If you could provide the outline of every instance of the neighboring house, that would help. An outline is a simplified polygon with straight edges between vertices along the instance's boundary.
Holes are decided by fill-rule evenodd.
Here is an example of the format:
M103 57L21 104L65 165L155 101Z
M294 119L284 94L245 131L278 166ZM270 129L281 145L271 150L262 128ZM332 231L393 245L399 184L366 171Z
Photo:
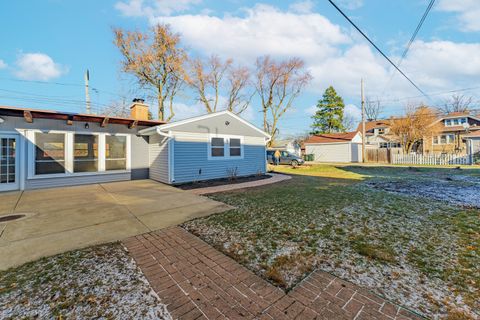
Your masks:
M454 153L467 154L468 152L466 143L464 137L472 133L478 132L480 129L480 117L471 115L467 113L452 113L441 117L433 123L441 122L441 131L438 136L432 138L424 139L423 146L424 153L432 153L436 154L445 153Z
M269 136L233 114L223 112L176 123L166 124L165 122L148 120L148 106L137 100L131 107L132 118L122 118L8 107L0 107L0 191L55 187L147 178L151 177L163 182L172 183L223 177L227 177L232 174L245 175L265 172L265 142ZM168 146L172 146L169 153L160 152ZM159 140L168 142L163 146ZM164 176L161 170L166 170Z
M480 163L480 130L478 130L471 133L467 134L463 137L465 142L467 146L467 153L471 155L472 157L472 162L475 163Z
M278 140L274 141L273 145L271 145L269 149L278 150L284 150L296 155L300 156L301 154L301 148L300 144L296 141L292 139L287 139L289 140Z
M366 148L374 148L372 149L380 148L384 148L388 149L401 147L400 143L396 139L390 132L390 120L373 120L365 123ZM357 129L358 132L362 132L362 124L360 123Z
M266 173L266 144L271 139L269 135L236 115L228 111L224 111L145 129L139 132L141 135L149 137L150 171L150 179L172 184L228 177L245 176Z
M319 162L342 162L346 163L355 162L362 162L362 137L360 132L356 131L354 132L345 133L323 134L313 135L304 141L305 153L314 155L314 161Z

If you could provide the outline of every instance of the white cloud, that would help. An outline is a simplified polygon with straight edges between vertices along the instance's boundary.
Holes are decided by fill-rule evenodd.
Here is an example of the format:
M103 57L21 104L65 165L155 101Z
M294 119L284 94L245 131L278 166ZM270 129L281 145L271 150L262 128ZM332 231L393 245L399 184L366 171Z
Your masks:
M355 105L351 104L347 104L345 107L344 112L344 114L350 116L357 121L361 119L361 109Z
M276 58L298 56L306 61L306 66L315 78L307 91L319 97L329 85L333 85L340 95L350 101L360 101L360 78L365 79L366 94L385 98L412 96L420 94L397 72L360 37L354 36L318 13L302 13L291 11L283 11L270 5L257 5L236 15L213 16L206 14L187 14L172 16L155 16L150 18L151 24L159 22L169 23L175 31L181 33L185 46L202 55L218 54L224 58L231 57L238 61L251 66L258 56L269 54ZM471 86L477 79L476 75L480 74L480 43L463 43L448 41L415 41L402 65L402 70L409 76L426 92L446 91ZM392 61L398 61L398 56L392 56ZM300 108L305 110L307 105ZM390 80L392 73L394 78Z
M313 105L309 107L304 110L307 115L311 116L315 115L315 114L317 110L317 106L315 105Z
M311 0L306 0L304 1L295 2L289 6L289 9L294 12L303 14L312 12L315 6L315 3Z
M339 5L350 10L358 9L359 8L363 6L363 0L340 0L339 3Z
M480 31L480 2L477 0L441 0L437 5L437 9L441 11L448 12L456 13L458 15L457 18L460 25L460 29L467 32L476 32Z
M0 69L3 69L7 67L7 65L1 58L0 60Z
M18 78L26 80L40 80L45 81L56 78L64 74L68 71L67 68L57 63L55 63L51 57L45 54L41 53L22 53L18 58L15 63L17 68L14 73Z
M193 6L199 4L202 0L129 0L122 2L122 1L115 3L115 8L121 12L124 16L135 17L142 17L142 16L150 18L157 15L170 15L176 12L182 12L188 10Z
M161 22L170 24L176 31L181 33L186 44L204 54L209 55L214 53L226 57L233 57L250 63L258 56L268 54L279 57L300 56L306 58L320 60L337 53L336 45L348 43L351 39L342 32L339 26L335 25L320 14L301 14L281 11L269 5L257 5L252 8L246 9L244 17L228 15L221 17L202 15L183 15L167 17L157 17L151 20L152 24Z

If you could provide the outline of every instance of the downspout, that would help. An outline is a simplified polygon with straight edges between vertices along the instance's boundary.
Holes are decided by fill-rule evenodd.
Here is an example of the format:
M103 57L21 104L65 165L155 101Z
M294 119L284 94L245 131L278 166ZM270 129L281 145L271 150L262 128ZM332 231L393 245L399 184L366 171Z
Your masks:
M173 156L174 148L174 143L173 145L174 137L171 131L167 133L163 132L158 126L156 130L156 131L159 135L167 138L168 148L168 180L170 184L175 181L174 180L174 170L173 172L174 164L174 154Z

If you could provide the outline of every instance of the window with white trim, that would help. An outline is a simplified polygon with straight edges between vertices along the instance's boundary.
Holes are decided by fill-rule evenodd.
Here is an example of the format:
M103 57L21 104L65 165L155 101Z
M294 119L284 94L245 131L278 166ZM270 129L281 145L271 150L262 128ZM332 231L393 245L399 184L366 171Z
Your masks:
M106 133L78 133L63 131L42 132L37 130L28 130L26 134L32 144L28 154L29 163L28 168L28 178L43 177L56 177L100 173L114 171L126 171L130 169L130 136L126 134L111 135Z
M241 139L237 138L230 138L229 141L229 151L230 157L240 157L242 156L241 145Z
M107 135L105 138L105 168L107 171L114 170L126 170L127 162L127 150L126 152L127 147L126 136L115 136Z
M211 157L224 157L225 155L225 141L223 137L221 138L217 137L213 137L212 136L210 146L211 144L211 149L210 153Z
M35 135L35 164L34 166L35 174L57 174L66 172L65 150L65 142L66 138L64 133L49 133L37 132Z
M455 118L453 119L446 119L444 122L446 127L453 126L459 126L468 123L468 119L466 118Z
M434 136L433 139L433 144L436 145L440 145L451 144L455 143L455 135L453 134L444 134L446 135Z
M94 172L98 171L98 135L86 134L75 134L74 137L73 164L73 172Z
M237 136L220 136L216 135L210 138L208 155L208 159L221 159L230 160L239 159L243 158L243 137Z

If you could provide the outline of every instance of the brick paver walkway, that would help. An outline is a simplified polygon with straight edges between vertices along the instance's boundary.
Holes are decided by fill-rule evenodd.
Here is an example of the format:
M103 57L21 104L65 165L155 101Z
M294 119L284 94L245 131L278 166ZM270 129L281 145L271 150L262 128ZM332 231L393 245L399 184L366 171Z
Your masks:
M200 195L210 194L215 193L234 190L255 187L271 184L291 179L291 176L282 174L268 173L272 176L271 178L254 181L246 182L241 183L229 184L218 186L209 187L193 189L188 191Z
M283 291L257 276L247 269L180 227L173 227L129 238L124 243L154 289L168 309L174 319L357 319L422 319L414 314L358 287L322 271L315 271L286 295Z

